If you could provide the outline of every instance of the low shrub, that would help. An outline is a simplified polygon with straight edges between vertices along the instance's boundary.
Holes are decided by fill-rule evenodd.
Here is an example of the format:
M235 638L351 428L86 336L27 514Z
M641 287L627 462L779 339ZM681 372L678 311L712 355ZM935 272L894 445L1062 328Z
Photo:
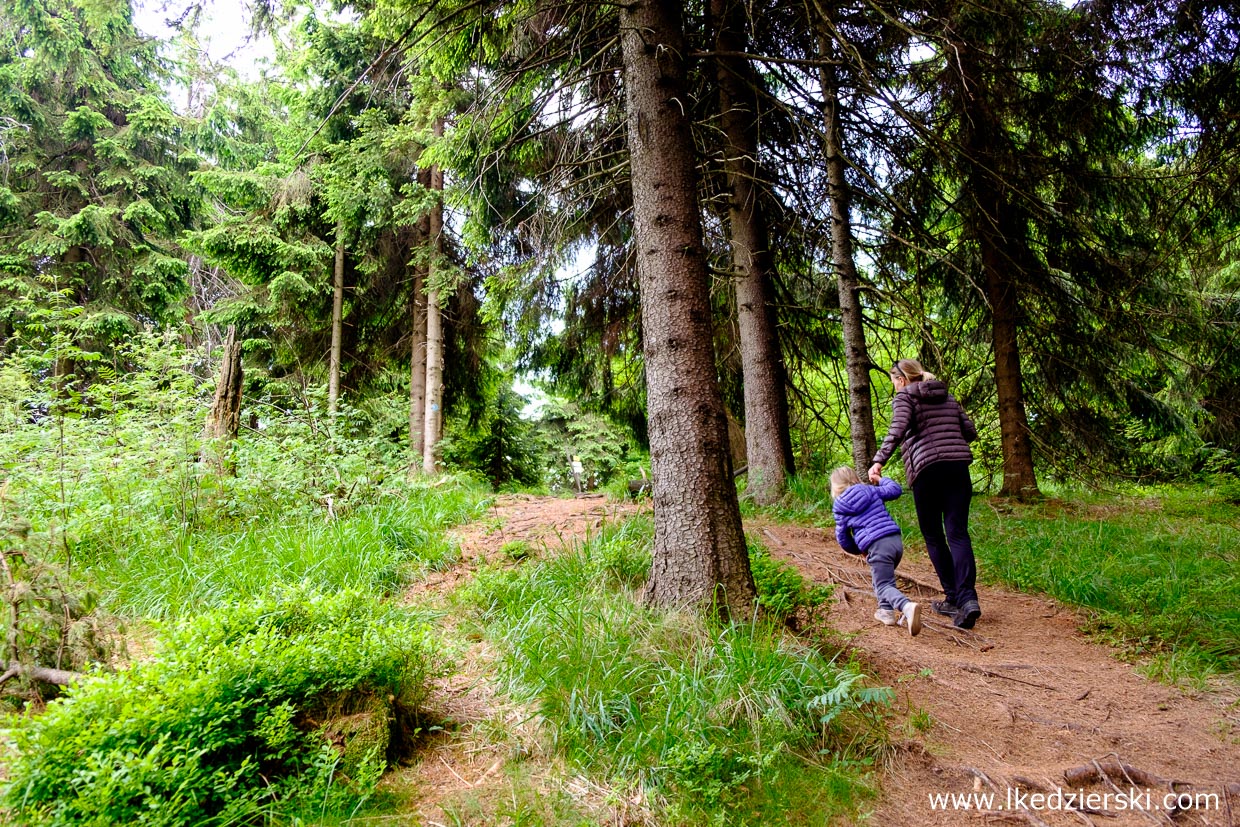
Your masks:
M817 585L808 580L792 565L772 558L764 546L752 538L748 538L749 558L759 604L771 620L789 622L795 618L799 610L803 610L811 617L829 601L832 591L830 586Z
M1 797L13 821L24 824L102 824L219 825L251 822L278 807L285 816L299 808L347 812L373 792L396 736L412 731L431 680L446 670L425 622L401 609L349 591L327 597L301 589L205 614L164 632L154 657L116 675L91 677L75 686L38 716L13 720L17 752Z

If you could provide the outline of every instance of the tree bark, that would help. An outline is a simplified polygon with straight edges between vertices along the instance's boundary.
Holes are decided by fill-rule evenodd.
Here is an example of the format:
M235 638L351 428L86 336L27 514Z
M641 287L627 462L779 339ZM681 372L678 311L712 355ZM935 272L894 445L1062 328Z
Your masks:
M411 469L416 472L421 470L425 447L423 435L425 424L427 370L427 303L425 291L425 268L420 264L414 268L414 281L411 311L412 330L411 334L409 430L411 461Z
M970 128L964 136L966 183L972 203L972 231L979 245L986 299L991 313L995 379L1003 458L1004 480L1000 495L1024 498L1039 496L1034 466L1030 433L1025 407L1018 335L1020 321L1019 284L1012 274L1022 272L1029 258L1022 252L1026 234L1012 206L1006 202L1001 175L1010 165L1002 153L1006 145L998 117L981 94L986 87L972 47L966 43L957 44L965 110L969 115Z
M775 269L769 245L768 226L761 205L762 185L759 179L756 78L746 58L718 57L716 67L724 141L724 165L730 190L729 213L732 261L742 362L748 478L747 495L760 505L771 505L783 495L788 476L796 472L790 434L786 388L787 374L778 337L773 297ZM711 12L716 22L716 51L722 55L742 54L748 50L748 39L743 35L745 7L735 0L711 0Z
M426 338L426 398L423 437L424 441L423 472L429 474L436 473L439 461L439 444L442 438L443 352L443 336L440 289L443 248L442 229L443 220L442 201L437 200L430 214L428 245L429 261L426 296L427 333ZM443 171L437 165L430 168L430 189L443 194ZM443 135L443 118L434 123L433 135L437 138Z
M221 473L235 474L235 465L231 458L231 443L239 434L243 376L241 343L237 339L235 326L229 326L223 348L222 360L213 402L207 418L206 429L207 444L205 451Z
M409 423L410 443L410 473L421 473L425 448L424 432L425 424L427 370L427 299L426 292L429 270L429 262L425 255L430 237L430 214L422 217L413 228L413 237L411 247L414 253L413 280L411 307L410 393ZM430 170L419 168L416 179L421 186L429 188L431 183Z
M982 247L982 259L985 275L986 293L992 316L992 336L995 364L995 378L1003 459L1003 482L1000 495L1022 498L1037 497L1039 493L1033 462L1030 432L1023 397L1023 381L1018 342L1018 328L1019 308L1015 286L1005 277L1004 256L993 242Z
M829 63L820 69L824 101L824 136L831 225L832 261L836 272L848 382L850 435L854 465L860 474L869 467L877 450L873 413L870 377L871 362L865 338L863 313L860 300L861 283L856 270L851 222L851 189L846 177L846 161L843 149L844 136L839 113L839 83L835 66ZM833 50L828 37L820 36L820 51L825 61L831 59Z
M343 226L338 226L333 279L333 297L331 327L331 345L329 361L328 414L334 415L337 411L339 392L343 327L342 319L343 311L345 246Z
M711 608L735 619L752 615L755 598L728 449L726 420L715 368L708 277L697 196L696 161L687 110L685 50L679 4L673 0L640 0L620 8L622 44L637 255L646 369L655 528L653 563L646 595L649 603L664 606Z
M4 672L0 676L0 687L14 677L24 676L34 680L59 686L68 686L80 681L85 678L85 674L71 671L25 664L11 660Z

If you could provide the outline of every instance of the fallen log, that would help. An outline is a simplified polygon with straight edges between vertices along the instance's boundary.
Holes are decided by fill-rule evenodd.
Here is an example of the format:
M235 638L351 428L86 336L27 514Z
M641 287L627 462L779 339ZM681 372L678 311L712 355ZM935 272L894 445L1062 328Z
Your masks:
M86 676L82 673L13 662L9 664L5 672L0 675L0 687L13 677L24 676L34 680L59 686L66 686L79 681Z

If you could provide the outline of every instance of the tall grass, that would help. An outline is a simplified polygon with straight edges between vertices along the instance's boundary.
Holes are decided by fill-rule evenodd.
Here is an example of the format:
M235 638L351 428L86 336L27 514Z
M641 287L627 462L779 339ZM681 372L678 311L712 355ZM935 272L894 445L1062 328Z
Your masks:
M472 484L436 487L409 488L407 498L390 494L331 521L319 515L294 512L286 518L274 513L267 519L222 527L164 531L155 526L142 534L129 536L124 544L94 555L84 570L103 587L104 601L114 612L147 617L175 616L263 595L277 585L300 584L323 592L356 589L384 596L427 572L453 564L459 556L458 548L444 536L444 528L471 518L487 494Z
M369 433L363 416L346 405L330 417L316 398L286 391L266 399L247 399L247 419L256 422L227 447L231 473L217 466L203 437L203 423L210 389L188 369L193 358L172 339L143 335L128 343L121 361L128 367L63 398L55 398L23 359L0 359L0 525L29 538L26 551L96 583L107 608L119 614L157 617L179 615L264 594L273 587L295 583L330 591L355 588L383 595L423 570L451 563L457 553L443 537L445 527L469 518L489 491L464 477L431 485L406 482L406 458L399 443Z
M638 602L634 589L649 562L649 525L633 520L564 555L511 570L484 572L463 595L481 619L485 635L500 645L500 673L511 695L536 705L553 732L557 748L576 766L632 794L635 789L671 824L818 824L855 816L871 792L867 769L882 745L880 714L888 691L863 687L860 673L786 637L774 624L720 625L689 615L648 610Z
M1138 489L1123 495L1072 494L1031 505L1002 503L1002 511L986 506L973 508L975 544L983 577L1022 590L1043 592L1092 611L1089 626L1143 661L1149 675L1171 681L1196 681L1214 674L1240 672L1240 548L1240 508L1222 499L1205 485Z

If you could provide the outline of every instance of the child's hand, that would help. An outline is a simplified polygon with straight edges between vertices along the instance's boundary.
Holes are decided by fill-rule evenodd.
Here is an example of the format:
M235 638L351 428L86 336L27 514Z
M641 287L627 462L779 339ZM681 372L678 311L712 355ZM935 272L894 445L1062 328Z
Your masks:
M878 484L881 480L881 473L883 466L879 463L874 463L870 468L868 472L868 477L873 484Z

